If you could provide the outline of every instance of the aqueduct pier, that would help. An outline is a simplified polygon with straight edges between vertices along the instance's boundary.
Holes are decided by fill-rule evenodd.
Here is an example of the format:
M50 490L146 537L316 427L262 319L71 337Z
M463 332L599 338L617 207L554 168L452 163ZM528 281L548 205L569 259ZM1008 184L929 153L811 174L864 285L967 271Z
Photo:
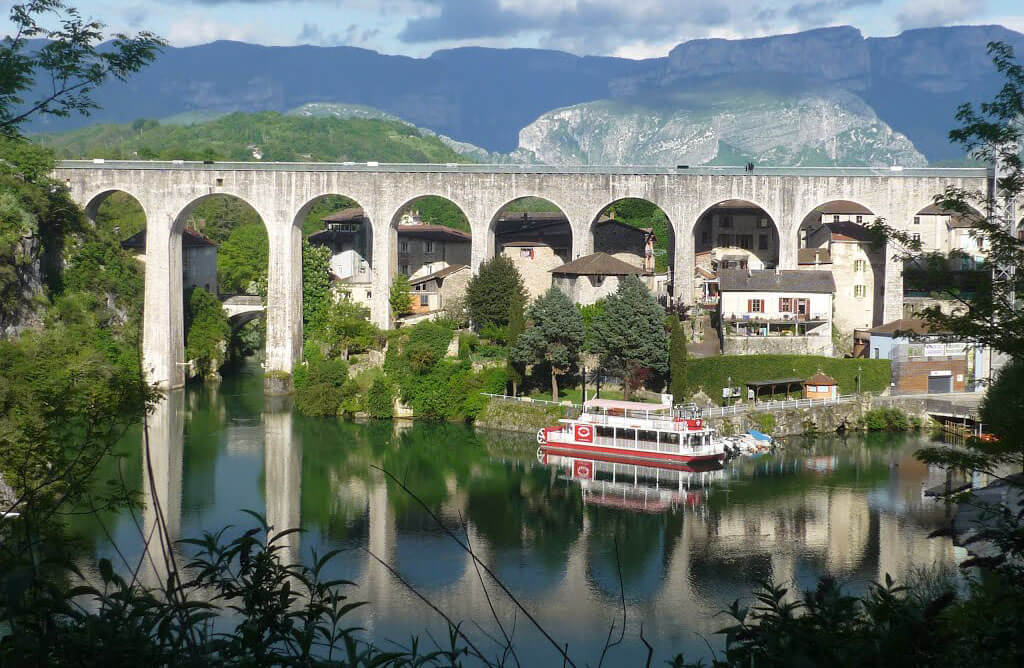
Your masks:
M401 210L410 202L425 195L443 196L458 205L469 220L472 232L472 269L494 254L494 222L505 204L523 197L540 197L559 206L570 223L575 257L593 253L592 226L606 206L625 198L642 198L656 204L666 213L673 231L673 294L690 300L694 270L694 226L705 211L726 200L746 200L768 213L779 235L779 269L796 268L799 224L818 206L836 200L856 202L898 229L908 229L913 217L949 186L988 193L993 171L982 168L830 168L656 167L575 167L431 164L90 161L63 161L55 169L55 177L65 183L73 199L94 219L103 198L119 190L137 199L147 219L144 332L144 364L148 380L169 388L184 385L184 352L181 232L194 206L211 195L232 195L250 204L263 220L269 238L269 272L267 306L267 370L290 372L302 353L302 222L315 201L324 195L343 195L360 203L370 221L372 238L372 318L379 326L389 326L388 289L398 263L396 227ZM902 276L900 264L887 252L884 322L902 316Z

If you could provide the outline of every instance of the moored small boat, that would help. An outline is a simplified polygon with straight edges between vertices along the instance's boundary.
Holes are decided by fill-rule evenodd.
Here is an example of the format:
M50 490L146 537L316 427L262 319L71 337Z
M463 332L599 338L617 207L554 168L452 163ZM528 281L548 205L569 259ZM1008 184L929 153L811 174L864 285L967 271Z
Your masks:
M690 405L681 407L604 399L595 399L585 403L581 414L577 418L560 420L561 425L540 430L536 438L544 450L580 455L598 455L615 457L624 461L674 463L715 462L723 460L728 454L725 443L705 421L697 407Z

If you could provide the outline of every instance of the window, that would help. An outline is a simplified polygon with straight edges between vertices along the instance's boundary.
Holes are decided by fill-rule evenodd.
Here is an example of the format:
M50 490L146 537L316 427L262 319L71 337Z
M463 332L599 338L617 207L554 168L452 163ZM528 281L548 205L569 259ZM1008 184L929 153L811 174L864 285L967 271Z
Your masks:
M733 220L731 215L727 215L722 218L721 223L721 228L731 228Z
M400 241L399 246L399 252L406 253L410 252L409 251L409 242L407 241Z
M731 245L731 236L728 234L718 234L718 247L727 247Z
M425 284L421 283L415 286L415 291L423 291L425 288Z
M915 242L920 242L921 240L921 235L918 233L914 233L912 236L912 240Z
M710 243L711 237L711 233L709 229L703 229L701 239L703 243ZM1024 233L1021 234L1024 235Z
M428 307L429 305L429 295L424 294L420 296L419 303L421 307Z
M854 271L859 273L866 271L866 261L862 259L859 259L854 261Z
M779 311L783 313L791 313L793 309L792 308L792 302L791 298L779 298Z
M863 222L863 216L861 215L857 215L856 218L856 223L858 223L858 224Z
M864 298L866 295L866 285L854 285L854 294L855 298Z
M424 250L427 253L432 253L434 250L434 242L429 240L425 241L425 245Z
M836 223L840 222L840 215L836 214L834 214L833 217L833 222Z
M596 286L600 286L604 283L605 276L601 275L596 275L593 277L594 281L594 285Z
M399 265L399 273L406 275L410 274L409 269L409 265L406 263L404 263Z
M761 217L758 221L758 227L764 229L768 228L769 219L765 217Z
M759 237L758 249L763 250L767 250L769 247L769 236L765 234L761 234Z
M878 347L874 348L874 359L879 359L880 355L880 352Z
M753 235L747 234L742 235L737 235L737 242L739 247L745 249L751 249L753 245Z
M748 311L754 313L764 313L764 301L761 299L748 299Z
M520 258L533 259L534 255L534 252L532 248L520 248Z
M913 224L917 225L920 224L921 220L920 216L914 216L913 219Z

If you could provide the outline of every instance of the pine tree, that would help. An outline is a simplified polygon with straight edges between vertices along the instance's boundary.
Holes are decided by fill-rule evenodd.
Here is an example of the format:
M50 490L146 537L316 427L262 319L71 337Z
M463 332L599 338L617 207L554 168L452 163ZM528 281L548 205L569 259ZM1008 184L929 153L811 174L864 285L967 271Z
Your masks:
M524 299L517 295L511 301L509 317L507 329L508 345L507 373L512 385L512 395L516 397L518 388L523 379L523 370L522 365L512 360L511 353L526 326L524 308Z
M526 295L521 276L510 258L503 255L498 255L482 264L477 275L471 278L467 287L466 296L467 307L474 327L478 331L488 326L503 327L508 325L513 299L520 298L525 304Z
M629 397L638 381L651 372L665 374L668 370L668 344L664 324L664 310L636 276L630 276L621 282L616 292L607 298L604 310L594 321L591 348L599 357L604 368L622 376L625 396Z
M689 395L687 372L687 361L688 357L686 335L678 316L674 315L671 318L670 347L669 353L670 359L670 376L671 380L670 389L676 403L683 403Z
M567 373L577 361L584 340L585 332L581 315L566 295L556 288L552 287L529 307L526 314L528 325L519 337L510 352L510 359L521 364L538 364L547 362L551 368L552 401L558 402L558 376Z

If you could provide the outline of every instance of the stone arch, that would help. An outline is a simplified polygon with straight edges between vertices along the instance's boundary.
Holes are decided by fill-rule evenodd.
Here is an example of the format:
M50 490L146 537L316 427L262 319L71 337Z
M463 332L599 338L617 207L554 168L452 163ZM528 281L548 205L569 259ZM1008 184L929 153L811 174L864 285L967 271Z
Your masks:
M324 245L332 249L331 267L332 280L355 301L371 309L375 269L374 254L376 222L358 199L339 192L323 192L309 199L298 210L292 222L293 229L300 231L302 238L314 245ZM314 218L319 218L320 224L316 226Z
M551 286L551 270L570 262L574 258L575 245L572 225L564 209L552 200L534 195L525 195L507 201L494 213L489 222L487 232L487 259L503 253L510 257L522 276L527 292L528 299L534 299L545 293Z
M457 286L466 280L479 263L478 241L473 234L473 227L466 208L449 196L432 193L423 193L410 198L395 209L386 228L381 230L387 237L386 274L377 273L379 282L385 278L384 286L387 290L398 273L409 277L414 289L412 312L407 314L390 313L390 305L384 300L388 322L401 316L426 317L443 309L445 293L440 286L447 285L449 292L458 292ZM427 279L443 269L458 270L459 277L453 280L449 273L442 282ZM417 202L433 204L428 214L415 206ZM378 253L377 262L382 261Z
M676 235L675 224L664 207L651 199L644 197L623 196L608 202L590 219L587 231L590 237L590 247L593 253L605 253L638 268L645 283L651 292L666 303L672 293L671 276L676 257Z
M100 209L110 196L118 193L123 194L133 199L143 213L144 225L149 219L149 213L143 203L143 199L134 193L127 189L121 188L107 188L93 194L86 199L83 209L88 220L95 226L99 215Z

